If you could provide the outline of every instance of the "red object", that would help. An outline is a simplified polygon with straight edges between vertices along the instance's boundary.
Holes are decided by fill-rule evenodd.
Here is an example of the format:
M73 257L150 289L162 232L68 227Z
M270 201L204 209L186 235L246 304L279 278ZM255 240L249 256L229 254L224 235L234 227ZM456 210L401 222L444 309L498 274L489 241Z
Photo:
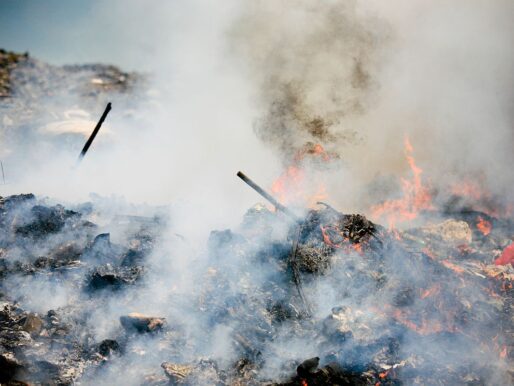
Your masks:
M501 265L514 264L514 243L511 244L505 248L500 257L495 260L495 265Z

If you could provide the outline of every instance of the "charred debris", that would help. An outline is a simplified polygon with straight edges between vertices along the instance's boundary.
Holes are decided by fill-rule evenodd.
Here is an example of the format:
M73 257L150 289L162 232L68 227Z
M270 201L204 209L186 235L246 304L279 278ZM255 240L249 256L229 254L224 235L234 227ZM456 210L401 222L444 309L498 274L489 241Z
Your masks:
M132 384L157 385L476 385L512 384L514 373L514 271L513 222L454 204L439 210L430 225L401 231L388 229L358 214L344 214L325 203L299 214L284 206L240 171L238 176L274 206L274 211L261 204L248 209L238 229L212 231L207 246L209 267L199 279L198 293L175 306L176 318L133 311L111 317L115 327L108 336L97 336L92 315L106 305L143 294L152 277L152 260L166 227L166 216L144 217L119 215L100 227L96 222L99 210L92 203L69 208L26 193L0 199L0 385L52 385L95 384L109 374L113 383L112 373L129 363L139 371ZM23 55L0 50L0 94L5 127L20 129L41 115L39 100L57 95L56 104L71 87L85 108L94 112L103 107L114 93L120 95L137 86L140 78L111 66L95 65L55 67ZM179 314L191 310L203 321L207 339L216 328L229 325L228 343L231 359L206 357L188 337L189 326ZM42 308L30 300L44 287L64 288L71 298L64 306ZM118 240L111 236L121 223L127 232ZM178 236L172 244L178 248L188 241ZM142 348L139 342L151 342Z
M94 210L89 204L70 210L58 205L48 206L30 194L2 198L0 205L1 247L0 382L7 384L84 384L130 353L132 341L147 335L160 342L161 351L152 354L162 358L161 369L149 369L141 383L148 385L185 385L208 384L231 385L357 385L450 384L487 385L498 379L509 383L512 375L513 335L512 307L514 271L510 265L494 265L491 257L504 247L513 229L512 224L489 217L495 224L488 236L480 233L474 221L448 219L434 226L393 233L359 215L344 215L325 203L290 222L283 240L271 236L277 221L284 223L283 214L258 205L248 211L239 230L213 231L208 244L212 270L203 284L203 293L194 306L209 318L212 329L217 325L234 325L230 343L239 359L227 366L201 356L186 362L177 360L185 346L184 325L161 316L132 313L120 316L118 332L107 339L97 340L85 321L92 309L120 293L144 285L147 261L163 228L162 219L129 217L130 222L137 223L125 245L113 243L109 235L88 219ZM80 295L72 305L38 312L24 306L23 291L13 287L30 285L24 278L71 283ZM260 373L269 359L270 346L282 339L299 339L310 344L308 352L317 351L316 357L280 361L278 375L271 379ZM237 253L247 261L238 274L248 275L257 270L272 272L263 282L248 284L248 291L232 292L228 289L230 258ZM440 361L430 349L435 341L444 349L481 348L472 356L462 355L462 361ZM321 304L325 295L315 287L324 281L337 290L341 305L324 314ZM490 359L492 355L497 358L496 367Z

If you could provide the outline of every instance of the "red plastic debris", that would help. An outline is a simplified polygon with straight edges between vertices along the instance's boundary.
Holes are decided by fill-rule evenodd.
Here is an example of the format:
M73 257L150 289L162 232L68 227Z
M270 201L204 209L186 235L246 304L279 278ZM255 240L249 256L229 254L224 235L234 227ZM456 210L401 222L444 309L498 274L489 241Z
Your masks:
M500 257L495 260L495 265L501 265L514 264L514 243L511 244L505 248Z

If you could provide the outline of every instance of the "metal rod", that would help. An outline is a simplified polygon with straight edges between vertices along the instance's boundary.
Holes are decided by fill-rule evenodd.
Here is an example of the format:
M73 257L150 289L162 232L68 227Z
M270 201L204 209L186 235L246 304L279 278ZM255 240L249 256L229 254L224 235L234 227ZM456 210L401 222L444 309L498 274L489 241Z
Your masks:
M252 180L240 171L236 174L240 178L247 184L251 187L258 193L267 200L273 205L274 205L277 210L279 210L297 222L301 222L298 216L297 216L287 208L283 205L278 202L275 198L265 191L258 185Z
M1 160L0 163L2 174L3 183L5 186L5 175L4 170L3 163Z
M79 162L83 159L94 140L100 129L106 117L111 109L111 103L109 102L106 107L101 117L90 136L84 146L78 158L78 162Z

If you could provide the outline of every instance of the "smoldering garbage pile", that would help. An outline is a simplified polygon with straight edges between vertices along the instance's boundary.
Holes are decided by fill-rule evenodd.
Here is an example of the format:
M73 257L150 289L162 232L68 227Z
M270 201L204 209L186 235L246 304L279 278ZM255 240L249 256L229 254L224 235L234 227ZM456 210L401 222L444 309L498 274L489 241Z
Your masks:
M66 207L29 193L0 199L0 383L13 385L34 384L57 385L75 384L174 385L495 385L512 383L514 350L513 290L513 222L459 205L450 205L430 213L429 225L401 231L387 229L360 215L344 214L323 203L303 214L298 223L260 204L248 210L237 229L212 231L206 246L170 233L166 215L140 217L120 211L105 218L105 206L100 200ZM0 51L0 82L2 125L9 141L32 132L35 126L66 117L55 117L67 95L88 110L100 110L114 93L131 104L131 89L138 86L138 75L123 73L115 67L98 65L54 67L23 55ZM180 233L180 223L173 231Z
M97 308L126 292L136 296L148 286L149 257L163 232L164 219L127 217L132 226L123 244L116 244L89 219L95 218L95 206L88 204L69 210L59 205L49 206L44 201L30 194L4 197L0 203L2 303L0 315L0 383L5 384L77 384L121 382L123 375L109 373L110 367L134 366L142 373L128 383L151 385L212 384L298 385L509 384L512 380L514 271L510 265L494 265L494 258L509 244L514 224L469 210L449 214L439 224L393 233L359 215L345 215L325 204L309 211L300 223L290 223L282 215L259 204L247 212L238 230L213 231L209 239L207 266L195 296L189 298L183 312L193 307L205 322L205 343L218 326L231 326L227 338L231 354L229 360L205 357L188 339L188 328L181 320L133 312L120 316L114 335L99 341L89 318ZM38 281L69 284L77 295L76 300L62 307L35 312L27 305ZM476 225L478 216L491 225L488 233ZM162 365L145 363L144 356L154 356ZM299 342L305 347L299 351L287 350ZM315 351L315 357L301 357Z

